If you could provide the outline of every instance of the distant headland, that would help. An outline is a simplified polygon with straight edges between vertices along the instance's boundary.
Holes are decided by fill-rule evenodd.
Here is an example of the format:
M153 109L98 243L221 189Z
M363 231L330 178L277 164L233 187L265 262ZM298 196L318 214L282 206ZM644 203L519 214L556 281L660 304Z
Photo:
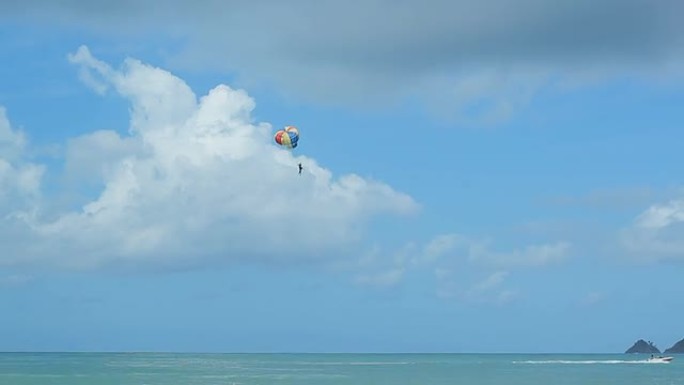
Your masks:
M637 353L638 354L660 354L661 352L657 346L651 341L646 341L642 339L639 339L628 349L624 352L627 354ZM671 354L684 353L684 339L681 339L669 348L665 349L662 353L667 354Z

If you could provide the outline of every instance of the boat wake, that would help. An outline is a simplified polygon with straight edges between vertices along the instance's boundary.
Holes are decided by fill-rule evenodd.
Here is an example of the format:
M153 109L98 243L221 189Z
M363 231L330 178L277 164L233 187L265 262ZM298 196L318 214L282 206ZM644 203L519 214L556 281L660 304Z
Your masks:
M668 364L668 361L656 360L650 360L646 359L644 360L535 360L517 361L513 361L514 364Z

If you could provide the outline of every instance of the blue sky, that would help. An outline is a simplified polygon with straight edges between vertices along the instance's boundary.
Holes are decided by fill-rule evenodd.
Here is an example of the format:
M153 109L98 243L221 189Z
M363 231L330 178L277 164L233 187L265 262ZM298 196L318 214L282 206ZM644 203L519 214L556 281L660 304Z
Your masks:
M0 121L0 306L0 350L412 352L620 352L639 338L654 340L663 350L681 339L684 200L681 171L683 27L672 16L683 10L678 2L611 1L563 5L526 0L512 8L503 1L430 1L431 7L382 1L358 2L355 7L307 1L216 4L199 7L179 0L154 13L154 2L140 1L137 6L75 1L55 5L39 0L0 6L0 40L4 53L0 75L0 102L5 119ZM276 129L293 124L301 130L300 146L292 152L278 148L272 139ZM297 176L298 161L306 168Z

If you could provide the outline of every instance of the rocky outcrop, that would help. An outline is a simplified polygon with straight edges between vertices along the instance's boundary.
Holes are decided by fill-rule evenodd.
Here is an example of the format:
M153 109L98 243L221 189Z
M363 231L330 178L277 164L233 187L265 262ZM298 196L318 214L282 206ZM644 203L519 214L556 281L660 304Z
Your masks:
M674 344L673 346L665 350L664 353L669 354L671 354L684 353L684 339L682 339Z
M661 354L660 350L650 341L646 342L642 338L634 343L625 353L636 353Z

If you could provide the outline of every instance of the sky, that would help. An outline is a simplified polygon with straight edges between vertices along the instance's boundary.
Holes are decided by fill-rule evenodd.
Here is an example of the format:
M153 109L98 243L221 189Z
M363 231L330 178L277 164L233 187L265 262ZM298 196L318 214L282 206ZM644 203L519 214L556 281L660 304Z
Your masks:
M679 1L614 0L592 1L491 0L359 1L170 1L163 8L149 0L119 2L26 0L0 3L0 235L0 351L345 352L622 352L639 338L653 341L663 350L684 337L680 320L684 313L684 179L681 175L684 89L684 4ZM300 128L299 146L291 150L277 146L272 135L288 124Z

